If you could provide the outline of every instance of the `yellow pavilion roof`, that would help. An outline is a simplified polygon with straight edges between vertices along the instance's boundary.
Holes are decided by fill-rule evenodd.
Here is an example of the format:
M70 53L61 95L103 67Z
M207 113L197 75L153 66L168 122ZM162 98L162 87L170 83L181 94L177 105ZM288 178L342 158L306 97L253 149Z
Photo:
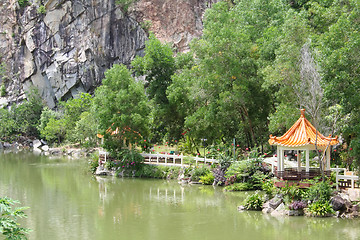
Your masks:
M301 109L301 115L299 119L295 123L283 136L279 137L274 136L270 135L269 144L271 145L275 145L291 147L295 147L307 145L315 145L316 138L316 134L317 130L315 128L305 117L305 109ZM317 134L317 146L327 146L330 140L330 145L334 145L338 144L338 136L332 138L330 134L328 137L323 136L319 131Z

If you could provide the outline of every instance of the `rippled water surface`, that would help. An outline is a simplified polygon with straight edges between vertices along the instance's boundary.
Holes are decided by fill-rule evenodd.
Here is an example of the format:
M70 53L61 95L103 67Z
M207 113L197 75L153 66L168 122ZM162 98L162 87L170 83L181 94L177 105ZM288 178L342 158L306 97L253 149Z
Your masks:
M95 177L87 173L87 159L73 160L66 158L51 158L20 152L18 153L0 153L0 196L6 196L20 200L23 205L31 207L26 211L28 218L22 221L22 225L32 229L28 239L45 240L84 239L105 240L117 239L136 240L152 239L156 240L219 239L286 239L297 240L314 239L319 240L342 239L360 239L360 220L346 220L330 218L322 219L299 217L274 218L258 212L237 212L236 208L246 197L245 193L224 193L221 188L214 188L210 186L181 186L175 181L104 177Z

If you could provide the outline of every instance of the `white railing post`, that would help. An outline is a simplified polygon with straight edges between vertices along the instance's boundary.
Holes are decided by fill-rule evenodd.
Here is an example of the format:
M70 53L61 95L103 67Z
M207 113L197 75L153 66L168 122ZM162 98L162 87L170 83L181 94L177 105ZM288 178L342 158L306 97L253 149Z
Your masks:
M165 164L167 164L167 155L165 153Z
M159 153L157 153L157 164L159 164Z
M175 156L177 155L173 154L173 162L174 166L175 164L176 157Z
M339 181L338 174L338 167L336 167L336 190L339 190L339 185L338 187L339 182L338 179Z
M181 166L183 166L183 154L181 152Z

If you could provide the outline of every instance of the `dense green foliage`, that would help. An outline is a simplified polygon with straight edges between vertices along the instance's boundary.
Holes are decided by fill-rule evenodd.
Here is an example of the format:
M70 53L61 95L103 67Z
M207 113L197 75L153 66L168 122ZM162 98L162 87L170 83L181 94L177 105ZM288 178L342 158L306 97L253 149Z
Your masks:
M24 210L28 208L26 207L19 207L13 208L13 205L19 203L19 202L11 199L7 197L2 197L4 198L0 198L0 233L4 235L6 240L18 240L27 239L26 235L25 234L29 232L29 229L23 228L19 226L19 223L17 223L17 219L26 217Z
M214 177L213 173L209 172L207 173L205 173L207 174L199 177L200 179L200 181L199 182L203 183L205 185L212 185L214 182L215 177Z
M18 0L18 3L20 7L25 7L29 5L29 1L27 0Z
M90 113L91 111L92 98L90 94L81 93L77 98L71 99L66 102L60 102L58 109L56 111L45 108L43 110L40 117L40 122L38 126L41 136L50 142L56 142L60 143L64 141L86 143L90 144L95 142L95 138L97 131L97 125L93 114Z
M310 186L306 192L305 199L311 202L329 202L330 199L332 194L334 191L331 184L327 181L320 181L320 182L313 183L311 187Z
M263 203L263 199L261 195L257 192L253 194L248 196L245 201L244 207L248 210L252 210L261 211Z
M149 121L149 115L150 109L144 91L143 85L135 80L131 75L130 71L123 65L115 65L105 73L105 78L103 81L103 85L96 89L93 102L94 114L99 123L99 132L104 135L105 147L115 156L124 148L141 140L148 135Z
M175 73L176 65L174 54L171 47L165 44L163 44L152 34L150 34L149 39L146 44L145 53L145 57L137 57L133 60L132 65L134 68L134 72L138 75L145 75L145 86L146 92L153 105L151 119L153 127L152 138L157 141L161 140L162 137L168 133L170 137L178 137L181 132L182 120L178 115L178 114L174 105L170 104L166 92L172 81L171 77Z
M318 201L313 203L308 206L308 210L312 216L319 217L325 217L335 213L331 205L328 201L324 202Z
M226 180L225 185L227 185L224 190L234 191L238 191L253 190L262 189L263 184L266 178L268 178L267 174L265 174L261 163L262 163L261 159L248 159L250 160L245 160L233 162L227 169L225 173Z
M0 109L0 139L7 141L11 140L16 137L20 135L31 136L37 136L38 132L37 127L39 123L39 119L42 111L43 106L42 102L40 98L35 91L31 91L28 95L28 100L26 100L22 103L18 105L15 104L10 107L10 109Z
M281 134L292 125L299 115L298 108L306 108L307 117L325 136L333 132L343 136L344 144L334 156L334 163L351 167L353 163L360 165L360 130L359 117L360 107L359 54L360 47L359 26L360 9L358 1L318 0L289 1L285 0L235 1L220 1L205 12L203 36L191 42L189 53L177 53L167 44L162 43L151 33L146 44L144 57L137 56L131 64L131 71L122 65L115 65L106 72L103 84L95 92L94 101L89 95L60 104L56 110L45 109L38 124L38 110L34 111L32 120L21 117L33 108L25 104L12 107L9 111L1 110L0 132L3 139L18 134L39 134L51 142L80 142L84 144L94 144L96 132L105 135L105 146L111 151L115 152L145 140L152 143L177 141L182 152L200 154L199 149L205 146L210 154L228 151L235 138L239 150L266 145L269 133L276 135ZM119 0L120 7L127 8L133 0ZM135 81L132 75L144 76L146 82ZM28 1L19 1L20 6L25 6ZM234 159L238 157L240 151L235 154Z

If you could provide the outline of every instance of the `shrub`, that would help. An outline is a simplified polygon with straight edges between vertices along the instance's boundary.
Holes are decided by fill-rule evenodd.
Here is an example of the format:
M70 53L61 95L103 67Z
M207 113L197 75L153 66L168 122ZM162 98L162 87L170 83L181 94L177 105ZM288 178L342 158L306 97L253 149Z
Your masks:
M269 180L263 182L261 187L262 189L269 198L272 198L276 193L277 189L274 184L273 181Z
M244 207L248 210L253 210L260 211L262 209L263 201L262 197L260 196L258 192L257 192L252 195L250 195L246 198Z
M311 201L311 202L315 202L319 201L324 202L329 201L332 194L334 190L333 191L332 187L328 181L321 181L316 183L315 183L310 187L308 189L306 193L305 199Z
M44 5L42 5L38 7L37 12L40 14L45 14L46 13L46 9Z
M210 174L210 169L204 166L202 167L195 167L192 172L191 175L191 180L194 181L199 181L201 176L204 176L208 174L209 172Z
M89 161L89 168L91 173L95 173L98 166L99 166L98 159L98 155L93 155L93 156Z
M144 164L141 168L136 171L135 174L136 177L153 178L155 174L154 174L157 170L157 166L150 165L146 164Z
M116 0L115 3L119 5L125 13L129 10L128 9L130 6L135 0Z
M20 7L25 7L29 5L29 1L27 0L18 0L18 3Z
M137 171L136 169L135 176L138 177L157 178L164 178L173 179L177 178L181 168L179 167L156 166L151 165L143 164Z
M0 87L0 97L5 97L6 95L6 90L5 85L2 84Z
M202 176L200 176L200 182L204 184L205 185L212 185L214 181L215 177L214 176L211 172L207 173L206 175Z
M119 167L120 169L129 171L136 170L140 169L142 167L144 159L139 153L133 150L124 149L118 153L116 157L120 162L119 163Z
M224 189L226 191L244 191L251 190L253 189L251 185L251 184L245 182L243 183L235 183L231 185L226 186Z
M311 215L317 217L325 217L335 213L331 206L329 202L330 201L318 201L313 203L308 206L308 210Z
M281 189L281 193L282 193L284 197L284 201L287 203L289 203L297 200L301 200L304 195L304 193L303 195L304 190L300 189L298 185L294 185L290 186L291 185L286 185L285 187Z

